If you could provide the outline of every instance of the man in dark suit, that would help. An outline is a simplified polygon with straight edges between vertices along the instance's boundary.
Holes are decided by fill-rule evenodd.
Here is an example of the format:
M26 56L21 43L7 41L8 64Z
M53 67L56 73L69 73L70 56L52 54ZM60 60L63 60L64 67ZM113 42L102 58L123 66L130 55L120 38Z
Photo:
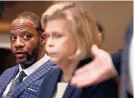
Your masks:
M38 98L40 87L41 84L43 79L47 74L53 70L55 66L54 65L49 59L49 58L45 53L44 49L45 37L41 37L41 35L43 31L41 28L40 23L40 18L35 14L31 12L23 12L14 19L11 24L10 33L10 40L11 48L17 63L19 63L13 67L6 70L0 77L0 98Z
M88 64L82 68L78 70L75 72L75 76L72 79L71 83L76 86L81 87L92 85L96 83L98 83L102 82L102 81L113 77L119 75L117 74L121 75L121 88L120 93L121 98L126 98L126 94L125 96L126 90L129 92L128 97L131 98L132 98L133 92L132 88L133 88L132 84L133 78L130 82L131 77L132 79L133 77L131 72L133 71L128 72L132 66L132 64L129 64L129 57L131 60L131 54L129 50L131 49L132 52L132 49L130 47L134 44L131 44L132 37L133 33L133 23L132 21L128 28L126 35L126 39L124 48L120 50L116 53L115 53L110 56L110 54L103 50L98 48L95 44L94 47L93 45L92 50L91 50L94 56L94 61ZM130 84L131 82L131 86L129 87L125 84ZM128 80L128 76L129 78L129 83ZM94 78L93 76L94 74Z

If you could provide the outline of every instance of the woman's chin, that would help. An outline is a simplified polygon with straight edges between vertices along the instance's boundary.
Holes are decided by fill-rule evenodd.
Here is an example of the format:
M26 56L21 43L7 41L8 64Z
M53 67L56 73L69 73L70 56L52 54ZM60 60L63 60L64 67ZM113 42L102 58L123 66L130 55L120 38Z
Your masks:
M60 63L59 62L59 59L55 58L52 58L51 56L51 61L55 63L56 64Z

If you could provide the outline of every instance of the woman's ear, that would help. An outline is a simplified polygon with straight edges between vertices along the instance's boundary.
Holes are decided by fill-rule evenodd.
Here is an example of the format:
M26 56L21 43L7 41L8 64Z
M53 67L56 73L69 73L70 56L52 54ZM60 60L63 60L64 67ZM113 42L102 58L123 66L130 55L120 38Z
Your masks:
M102 38L102 33L98 33L99 39L99 46L101 44L103 39Z
M46 44L47 37L45 33L42 33L41 36L41 42L42 44Z

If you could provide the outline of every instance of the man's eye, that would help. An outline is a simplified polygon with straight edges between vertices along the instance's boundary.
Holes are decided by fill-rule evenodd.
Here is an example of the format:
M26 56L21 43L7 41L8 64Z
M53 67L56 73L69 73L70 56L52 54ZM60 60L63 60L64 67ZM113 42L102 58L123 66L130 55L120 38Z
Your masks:
M33 36L29 34L28 34L24 36L24 39L29 39Z
M12 40L13 41L17 39L17 37L15 36L10 36L10 40Z

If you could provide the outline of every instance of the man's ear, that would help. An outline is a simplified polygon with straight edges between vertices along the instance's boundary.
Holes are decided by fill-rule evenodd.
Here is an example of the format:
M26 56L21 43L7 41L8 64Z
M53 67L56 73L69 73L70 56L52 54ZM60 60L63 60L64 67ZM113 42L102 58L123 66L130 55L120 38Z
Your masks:
M41 36L41 42L42 44L46 44L47 35L46 37L45 33L42 33Z

